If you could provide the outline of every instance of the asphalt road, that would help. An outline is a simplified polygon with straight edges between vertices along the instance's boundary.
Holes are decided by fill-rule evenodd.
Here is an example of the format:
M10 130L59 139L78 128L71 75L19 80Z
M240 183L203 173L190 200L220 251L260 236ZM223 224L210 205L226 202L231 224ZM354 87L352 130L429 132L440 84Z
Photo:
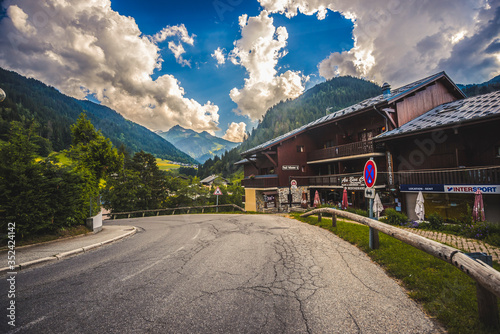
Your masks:
M354 247L322 229L279 216L263 215L186 215L122 220L113 224L137 226L140 232L126 239L74 257L19 272L16 278L16 326L11 333L433 333L439 330L401 288L364 254ZM8 283L3 277L0 283L0 295L2 318L0 333L12 329L6 324Z

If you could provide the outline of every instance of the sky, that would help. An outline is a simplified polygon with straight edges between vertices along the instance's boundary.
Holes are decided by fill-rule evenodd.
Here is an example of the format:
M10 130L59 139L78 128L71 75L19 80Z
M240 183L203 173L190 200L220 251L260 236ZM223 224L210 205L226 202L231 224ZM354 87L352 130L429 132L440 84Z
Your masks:
M283 100L296 98L316 84L340 75L350 75L397 87L444 70L457 83L478 83L486 81L500 74L500 0L186 0L182 1L118 0L0 0L0 66L37 79L72 97L92 100L116 110L125 117L154 131L166 131L176 124L199 132L205 131L232 141L241 141L246 133L255 127L268 109Z

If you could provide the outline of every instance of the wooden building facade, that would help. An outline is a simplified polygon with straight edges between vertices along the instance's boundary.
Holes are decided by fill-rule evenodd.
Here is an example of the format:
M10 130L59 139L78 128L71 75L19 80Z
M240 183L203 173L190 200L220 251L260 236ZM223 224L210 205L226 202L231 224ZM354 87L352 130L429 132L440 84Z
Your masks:
M404 175L414 177L415 170L453 168L460 166L473 166L467 161L477 161L476 166L498 166L498 159L487 155L479 157L476 145L492 145L491 140L484 144L480 139L470 140L466 139L476 130L463 126L458 131L464 135L456 135L456 126L445 130L446 140L437 137L441 132L419 133L415 127L427 125L415 122L434 110L442 110L434 118L440 119L446 106L464 100L465 96L462 92L445 73L442 72L393 90L385 83L381 95L361 102L350 107L337 111L242 153L245 176L243 183L245 190L245 206L248 211L287 210L290 205L300 205L304 192L310 206L317 190L324 203L337 204L341 199L343 190L347 189L350 204L354 207L366 209L367 204L364 198L364 182L362 172L366 161L371 158L375 160L379 173L375 187L382 196L384 205L404 211L411 210L412 195L405 191L410 183L401 179ZM415 139L422 147L421 151L431 153L420 163L415 149ZM411 167L405 175L402 171L409 163ZM479 122L476 126L483 127L484 123ZM431 136L432 145L426 136Z

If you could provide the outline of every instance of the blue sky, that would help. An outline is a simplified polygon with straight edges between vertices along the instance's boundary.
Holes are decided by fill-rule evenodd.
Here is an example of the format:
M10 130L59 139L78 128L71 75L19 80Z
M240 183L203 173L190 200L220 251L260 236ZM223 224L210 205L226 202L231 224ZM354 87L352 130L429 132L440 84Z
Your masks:
M340 75L349 75L368 79L380 84L387 82L396 87L444 70L456 83L479 83L500 74L500 0L451 0L429 1L403 0L348 0L238 0L182 1L74 0L63 2L56 0L2 0L0 22L0 66L37 79L77 99L92 96L129 119L153 130L166 130L178 124L196 131L206 131L233 141L240 141L246 131L250 131L270 107L282 100L296 98L315 84Z
M196 34L194 46L186 46L187 57L193 62L191 67L179 65L171 52L164 45L162 52L164 61L162 70L155 73L155 77L167 73L174 74L186 91L186 96L201 101L210 100L219 106L220 121L219 126L221 130L215 133L221 137L231 122L245 122L248 126L247 131L257 123L246 117L239 116L232 110L238 107L229 96L229 91L234 87L244 87L245 68L230 62L218 67L211 55L218 47L231 51L235 40L242 38L238 18L244 14L255 16L261 12L261 5L256 1L184 1L159 3L155 1L112 1L112 8L121 14L133 17L143 33L153 35L168 25L185 25L189 34ZM325 20L318 20L315 16L299 15L290 19L282 15L276 14L271 15L276 27L284 26L293 38L289 38L287 46L288 54L278 62L281 72L290 69L309 75L310 79L305 85L306 89L326 79L319 76L317 65L332 52L348 50L353 47L352 31L354 22L344 18L338 13L330 12ZM231 3L238 5L232 7Z

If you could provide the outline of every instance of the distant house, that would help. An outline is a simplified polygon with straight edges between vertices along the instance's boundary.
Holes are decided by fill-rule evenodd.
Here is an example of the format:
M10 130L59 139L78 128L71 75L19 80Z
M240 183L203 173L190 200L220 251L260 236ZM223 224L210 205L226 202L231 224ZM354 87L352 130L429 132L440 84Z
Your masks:
M230 182L226 179L216 175L210 175L199 182L203 185L208 186L210 186L214 184L214 183L218 185L226 185L226 187L229 183Z
M367 210L367 201L364 196L363 168L368 159L372 159L377 163L378 176L374 187L381 196L384 205L406 213L411 218L416 218L414 211L418 191L424 192L426 213L437 212L448 218L457 218L466 211L467 205L473 206L473 193L478 189L482 189L487 221L500 222L500 91L468 98L443 71L431 76L393 90L386 83L382 88L383 94L330 114L242 153L243 160L236 163L244 166L245 207L247 211L287 210L290 206L299 206L304 193L311 206L316 190L324 202L335 204L341 201L343 189L347 189L350 206Z

